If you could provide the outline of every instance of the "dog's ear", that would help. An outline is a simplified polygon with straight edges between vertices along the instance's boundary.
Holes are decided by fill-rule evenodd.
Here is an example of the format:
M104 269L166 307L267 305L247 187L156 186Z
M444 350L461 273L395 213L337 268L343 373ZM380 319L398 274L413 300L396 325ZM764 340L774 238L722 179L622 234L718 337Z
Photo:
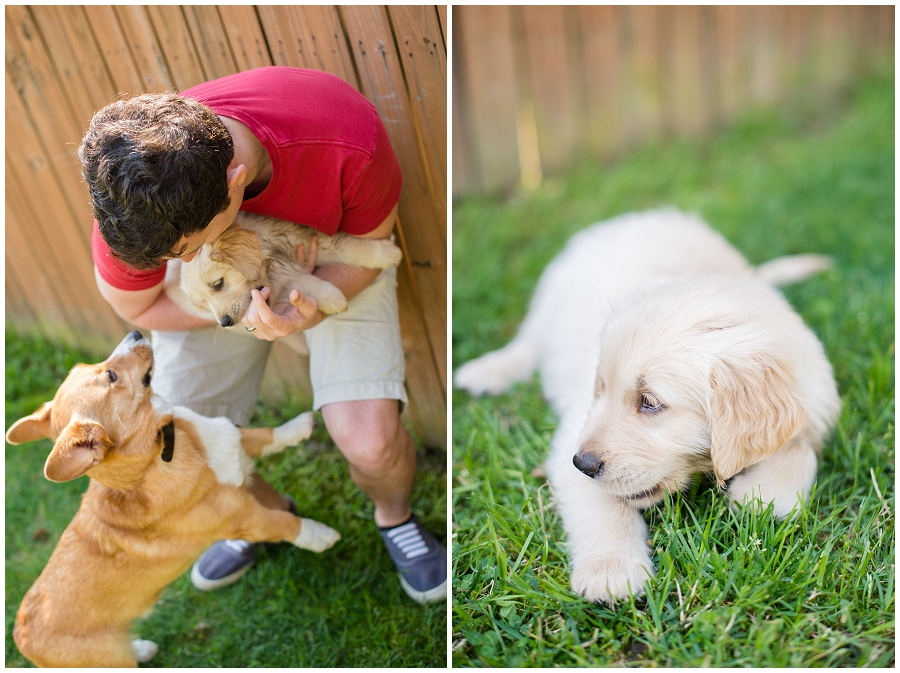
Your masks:
M711 372L711 398L709 404L711 440L711 457L716 478L720 485L745 468L773 454L806 425L807 419L791 374L783 364L769 357L760 356L740 362L719 362Z
M11 426L6 434L6 441L14 445L38 440L51 436L50 422L52 409L52 402L47 402L31 415L21 418Z
M247 279L254 280L259 277L262 263L262 256L256 235L251 231L233 226L227 229L212 243L211 260L232 267Z
M57 482L69 481L80 476L103 461L112 443L105 429L101 424L91 421L72 421L59 436L45 464L45 475L49 480Z

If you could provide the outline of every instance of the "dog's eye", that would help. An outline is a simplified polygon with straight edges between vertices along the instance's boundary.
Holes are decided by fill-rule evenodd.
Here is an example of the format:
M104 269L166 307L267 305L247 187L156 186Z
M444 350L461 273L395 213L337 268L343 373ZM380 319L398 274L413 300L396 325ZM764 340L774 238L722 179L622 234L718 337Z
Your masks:
M211 285L212 289L217 292L222 290L224 286L224 278L221 278Z
M665 409L664 405L651 395L642 392L639 410L642 413L649 413L647 414L657 413Z
M144 387L148 387L150 385L152 372L149 369L144 376L142 380L142 384Z
M117 381L117 376L114 371L110 369L106 371L106 374L108 379L110 383L113 383Z

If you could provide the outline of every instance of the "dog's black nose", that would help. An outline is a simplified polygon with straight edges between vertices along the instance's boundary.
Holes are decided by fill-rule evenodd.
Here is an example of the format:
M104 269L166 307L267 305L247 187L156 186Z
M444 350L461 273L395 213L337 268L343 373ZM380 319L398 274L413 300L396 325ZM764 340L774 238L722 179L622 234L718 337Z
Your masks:
M127 335L136 341L143 339L143 336L141 332L137 330L135 330L131 332Z
M577 469L586 475L592 478L600 476L603 471L603 463L598 460L593 454L589 453L582 454L578 453L573 458L573 463Z
M227 315L223 317L222 317L220 321L220 325L223 327L227 327L231 326L235 323L234 322L231 316Z

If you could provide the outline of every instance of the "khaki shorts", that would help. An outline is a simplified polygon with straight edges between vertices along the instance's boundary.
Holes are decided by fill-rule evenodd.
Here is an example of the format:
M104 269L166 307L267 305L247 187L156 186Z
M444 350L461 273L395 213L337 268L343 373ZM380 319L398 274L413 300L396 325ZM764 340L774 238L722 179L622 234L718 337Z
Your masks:
M314 397L314 410L335 402L375 399L397 399L405 405L408 401L404 385L405 363L400 337L396 289L396 268L381 272L374 282L350 301L348 310L342 314L330 316L305 333L310 353L310 375ZM253 413L271 344L266 341L228 332L220 327L213 327L183 332L152 332L155 359L153 390L171 404L185 406L208 417L226 416L238 425L246 425Z

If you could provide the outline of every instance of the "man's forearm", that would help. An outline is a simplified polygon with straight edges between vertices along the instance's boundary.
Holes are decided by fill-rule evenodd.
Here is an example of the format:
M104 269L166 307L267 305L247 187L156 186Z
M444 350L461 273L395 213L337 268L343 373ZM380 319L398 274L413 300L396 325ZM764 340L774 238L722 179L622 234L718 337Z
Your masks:
M210 326L216 324L213 320L185 312L163 292L154 304L138 315L125 319L139 328L148 330L169 331L181 331Z

